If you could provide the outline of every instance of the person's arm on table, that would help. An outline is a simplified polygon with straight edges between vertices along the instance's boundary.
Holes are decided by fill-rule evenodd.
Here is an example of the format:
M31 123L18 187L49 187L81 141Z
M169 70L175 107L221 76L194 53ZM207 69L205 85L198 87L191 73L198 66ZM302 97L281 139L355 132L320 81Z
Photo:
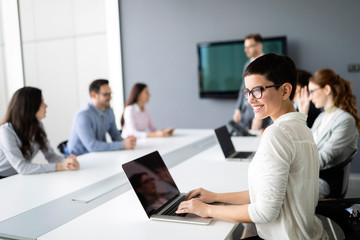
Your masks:
M56 171L72 170L76 170L79 169L80 166L78 161L77 160L75 155L70 155L70 156L66 158L64 162L60 163L56 163Z
M49 172L56 171L58 166L62 165L67 161L62 157L61 158L63 162L65 160L65 162L59 163L38 164L34 164L29 160L25 159L20 149L17 144L15 133L4 128L0 130L0 143L6 158L9 162L11 166L15 169L17 173L25 175L27 174L31 174ZM77 163L77 169L79 168ZM73 170L72 168L67 170ZM60 159L55 159L58 161Z
M199 216L204 217L214 217L223 220L227 221L246 222L252 222L249 216L248 211L248 205L250 202L249 193L248 191L229 193L214 193L201 188L189 192L187 196L187 201L182 202L179 206L177 213L179 214L184 213L193 213ZM237 206L232 206L210 205L205 203L213 203L218 202L232 204L237 204Z
M123 141L105 142L97 140L95 136L95 131L91 125L91 121L87 115L83 114L82 115L78 115L76 123L76 127L78 134L79 137L81 141L85 147L89 152L110 151L120 150L125 148L124 143Z

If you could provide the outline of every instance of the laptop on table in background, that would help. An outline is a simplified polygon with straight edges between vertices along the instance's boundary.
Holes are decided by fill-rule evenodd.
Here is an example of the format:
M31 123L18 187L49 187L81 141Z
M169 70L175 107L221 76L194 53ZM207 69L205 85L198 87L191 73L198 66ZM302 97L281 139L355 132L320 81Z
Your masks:
M234 145L233 144L231 140L231 137L228 131L226 126L223 126L216 129L215 128L215 133L224 155L227 160L252 161L251 160L255 154L255 152L253 151L238 151L240 152L235 151Z
M168 221L206 225L212 221L212 218L203 218L193 214L184 214L178 215L174 212L177 210L180 203L185 200L186 193L180 193L163 160L158 151L156 151L129 162L122 165L124 171L141 204L149 218L152 220Z

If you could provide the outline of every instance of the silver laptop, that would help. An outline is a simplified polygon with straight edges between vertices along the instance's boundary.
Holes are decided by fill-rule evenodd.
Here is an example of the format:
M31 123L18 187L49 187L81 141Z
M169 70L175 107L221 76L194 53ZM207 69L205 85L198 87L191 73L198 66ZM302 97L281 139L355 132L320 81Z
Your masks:
M212 221L212 218L203 218L193 214L184 214L178 215L174 212L177 210L180 203L185 200L186 194L179 191L164 162L158 151L156 151L122 165L124 171L129 180L130 183L149 218L153 220L168 221L188 223L207 225Z
M233 144L231 140L231 137L228 131L226 126L223 126L216 129L215 128L215 133L222 150L224 155L227 160L250 161L251 161L256 152L253 151L241 151L239 152L235 151L234 145Z

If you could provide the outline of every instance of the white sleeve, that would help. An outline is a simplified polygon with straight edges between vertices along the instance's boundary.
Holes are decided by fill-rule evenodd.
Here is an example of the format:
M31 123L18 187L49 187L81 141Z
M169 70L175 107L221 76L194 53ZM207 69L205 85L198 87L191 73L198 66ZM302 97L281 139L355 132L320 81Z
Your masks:
M122 137L125 138L132 135L133 136L134 136L137 138L146 138L147 134L146 132L140 131L137 130L135 124L134 116L133 114L134 110L132 106L127 106L124 111L124 125L123 130Z
M251 220L255 223L266 223L273 222L279 214L285 197L288 181L289 172L292 160L292 154L294 150L294 146L290 138L277 126L273 126L265 131L260 145L258 149L256 158L259 159L259 164L256 165L257 169L256 168L257 179L256 202L249 204L248 209Z
M150 112L151 111L148 111L149 121L149 127L150 131L155 132L157 129L153 121L152 116Z

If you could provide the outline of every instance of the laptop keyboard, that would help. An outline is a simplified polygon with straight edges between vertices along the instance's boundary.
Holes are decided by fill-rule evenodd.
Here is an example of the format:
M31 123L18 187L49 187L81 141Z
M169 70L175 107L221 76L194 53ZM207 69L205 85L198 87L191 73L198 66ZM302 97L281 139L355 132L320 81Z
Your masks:
M232 157L234 158L247 158L252 154L254 153L250 152L238 152L239 153L235 154L235 156Z
M179 200L172 204L172 206L171 206L160 215L175 216L180 216L182 217L187 215L186 213L182 214L176 214L176 210L178 209L179 204L183 201L184 201L186 196L182 196Z

